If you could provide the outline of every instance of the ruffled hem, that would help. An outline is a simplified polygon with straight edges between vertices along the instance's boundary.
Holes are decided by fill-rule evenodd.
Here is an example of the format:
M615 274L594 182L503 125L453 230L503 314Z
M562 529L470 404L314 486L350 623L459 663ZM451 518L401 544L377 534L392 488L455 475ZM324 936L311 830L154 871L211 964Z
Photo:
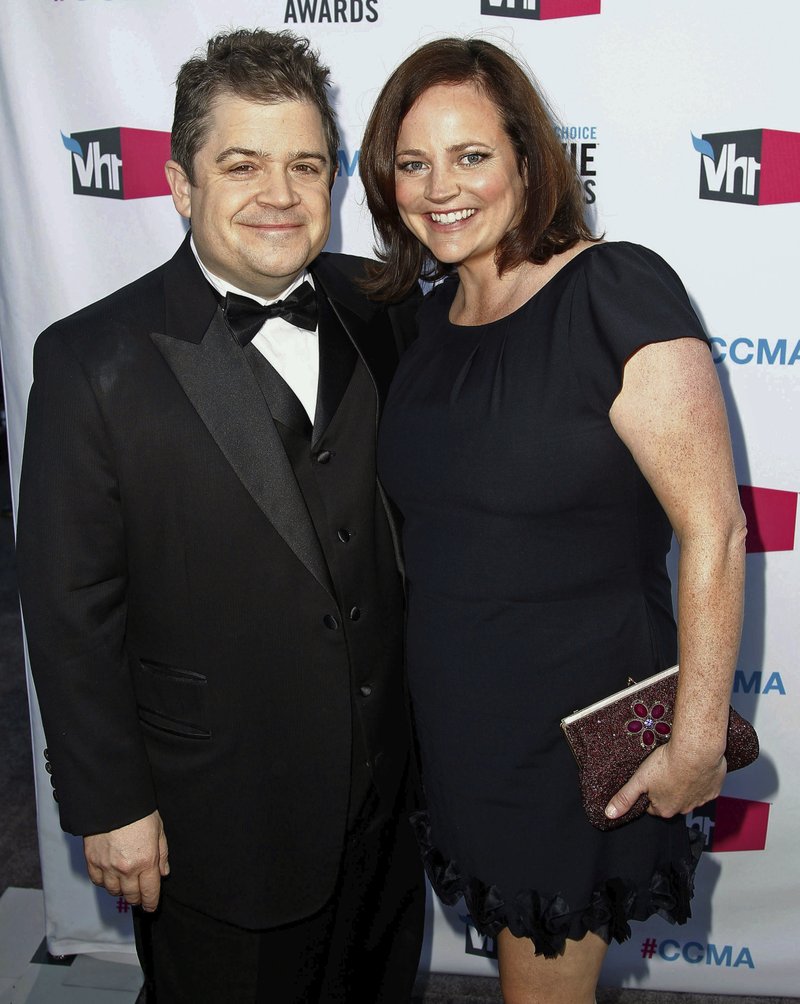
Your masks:
M618 878L599 883L592 892L590 906L575 912L560 894L547 899L534 890L522 890L510 901L504 900L496 886L486 884L476 877L462 874L456 862L445 858L432 842L427 811L418 811L410 817L422 854L427 875L438 897L447 905L453 905L463 897L475 927L484 935L494 937L506 926L515 937L527 937L532 940L536 954L551 958L562 955L567 939L579 940L590 930L609 943L612 939L621 942L631 937L630 920L642 921L655 914L672 923L685 923L690 916L690 902L694 889L694 872L703 847L703 836L696 829L689 829L690 855L688 860L671 864L653 875L647 890L636 888Z

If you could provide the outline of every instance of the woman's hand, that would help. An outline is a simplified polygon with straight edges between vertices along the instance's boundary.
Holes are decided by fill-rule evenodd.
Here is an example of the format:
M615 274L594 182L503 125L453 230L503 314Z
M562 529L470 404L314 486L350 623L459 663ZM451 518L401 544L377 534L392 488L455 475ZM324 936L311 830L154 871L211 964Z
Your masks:
M647 811L651 815L669 818L679 813L685 814L719 796L726 774L726 763L724 755L716 758L703 751L689 753L680 749L677 744L671 742L653 751L640 766L630 779L613 797L604 811L609 818L618 818L628 811L643 793L650 801Z

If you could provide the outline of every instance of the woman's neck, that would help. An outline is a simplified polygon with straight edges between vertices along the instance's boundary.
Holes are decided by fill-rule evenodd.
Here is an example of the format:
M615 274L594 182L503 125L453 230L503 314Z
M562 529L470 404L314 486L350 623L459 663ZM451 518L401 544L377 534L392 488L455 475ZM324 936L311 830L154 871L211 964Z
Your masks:
M516 311L550 281L566 263L593 244L587 241L581 241L572 248L552 257L547 263L540 265L527 262L498 276L494 260L477 265L458 265L459 286L449 312L449 319L452 324L470 326L490 323Z

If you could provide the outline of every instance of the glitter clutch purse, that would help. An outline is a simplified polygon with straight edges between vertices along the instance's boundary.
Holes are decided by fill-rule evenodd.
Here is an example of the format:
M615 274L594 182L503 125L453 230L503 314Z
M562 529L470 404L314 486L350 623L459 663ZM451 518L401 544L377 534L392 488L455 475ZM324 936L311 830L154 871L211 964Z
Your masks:
M603 830L609 830L631 821L645 812L649 801L643 794L626 814L615 819L606 818L604 810L610 799L630 778L638 767L655 748L669 741L677 686L678 666L674 666L565 717L560 723L577 762L584 807L591 824ZM729 772L751 764L759 754L758 738L752 725L731 707L729 718L725 755Z

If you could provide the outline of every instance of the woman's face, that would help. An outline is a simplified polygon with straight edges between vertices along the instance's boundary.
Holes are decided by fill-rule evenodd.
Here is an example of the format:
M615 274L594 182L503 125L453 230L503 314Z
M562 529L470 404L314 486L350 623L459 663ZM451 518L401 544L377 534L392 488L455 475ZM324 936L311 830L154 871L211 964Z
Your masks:
M396 202L404 224L440 262L471 267L491 267L495 276L494 253L499 242L520 217L525 187L518 169L516 155L492 101L471 83L435 85L423 93L402 121L396 146L395 165Z

